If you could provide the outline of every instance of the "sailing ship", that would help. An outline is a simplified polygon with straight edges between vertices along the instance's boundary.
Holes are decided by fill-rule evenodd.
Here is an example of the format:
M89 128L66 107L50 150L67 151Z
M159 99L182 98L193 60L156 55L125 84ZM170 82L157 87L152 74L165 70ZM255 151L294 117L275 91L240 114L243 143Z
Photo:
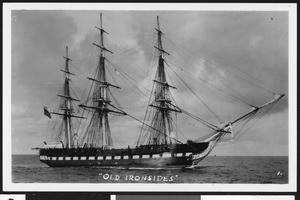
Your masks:
M241 129L250 121L276 104L285 94L274 94L274 98L261 106L250 105L249 111L239 117L227 122L223 122L212 110L207 104L203 104L221 123L216 125L205 120L177 106L172 99L171 90L176 90L177 88L168 82L165 69L167 64L165 57L171 55L163 48L162 37L164 34L160 28L159 19L157 15L157 27L154 28L157 36L157 45L153 47L157 50L158 62L155 77L153 81L153 87L144 119L141 120L125 111L118 105L112 103L112 89L121 89L121 87L108 81L107 75L106 62L109 62L105 55L114 53L106 48L104 42L104 34L108 33L102 28L102 14L100 14L100 27L96 27L99 32L99 44L92 43L99 51L100 56L95 75L88 78L91 83L90 94L83 102L71 95L70 82L70 77L74 75L69 68L70 59L68 53L68 47L66 47L65 64L65 68L61 70L64 74L64 83L62 91L58 96L61 98L58 111L50 111L44 106L44 114L50 118L54 115L58 116L61 122L55 143L50 143L44 142L44 147L34 148L39 151L40 161L51 167L84 166L94 166L151 167L167 167L178 166L182 167L195 166L208 155L218 143L227 135L234 139L233 130ZM120 117L129 117L141 123L141 130L135 146L116 147L115 148L110 125L109 115L116 115ZM174 123L174 116L178 114L185 114L190 117L209 128L212 132L203 138L193 140L181 141L178 137L178 129ZM73 130L74 123L73 118L86 121L87 126L81 129L79 134ZM79 107L83 110L82 114L75 114L74 102L80 102ZM194 93L198 98L202 101L199 95ZM87 112L88 117L84 116Z

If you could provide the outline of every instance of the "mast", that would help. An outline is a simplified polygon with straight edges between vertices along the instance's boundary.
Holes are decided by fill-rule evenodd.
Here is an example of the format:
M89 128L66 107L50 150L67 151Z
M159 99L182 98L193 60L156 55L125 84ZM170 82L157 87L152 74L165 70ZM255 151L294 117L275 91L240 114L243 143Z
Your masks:
M64 116L65 130L65 134L67 138L68 144L67 142L67 147L70 148L71 146L71 119L70 115L71 109L71 99L67 98L65 98L64 106L65 106ZM70 59L68 56L68 46L66 46L66 50L65 65L65 72L66 70L65 76L64 93L64 94L66 97L70 97L69 78L69 73L68 75L69 69L69 63Z
M59 109L63 112L51 112L51 114L59 115L62 116L63 120L63 124L64 130L63 141L64 139L67 148L71 148L72 146L72 142L71 142L73 137L72 128L71 118L73 117L80 118L84 118L73 114L73 110L72 101L79 101L71 96L70 91L70 83L69 85L70 79L69 75L75 75L69 71L69 61L71 61L71 60L68 56L68 46L66 46L66 55L67 56L63 57L65 60L65 69L61 70L64 74L65 75L64 82L63 92L64 93L56 95L62 98L62 103Z
M157 31L157 46L153 46L158 50L158 65L155 80L153 80L155 85L154 99L152 103L149 105L155 109L155 113L152 119L151 126L160 131L160 134L156 131L152 133L147 143L150 144L165 144L172 143L172 138L176 139L174 135L174 126L172 123L172 117L171 112L182 112L177 106L173 105L170 96L170 89L176 89L176 87L169 85L166 78L164 62L165 62L164 58L164 54L171 55L163 49L162 40L162 35L164 35L160 29L159 18L157 15L157 28L153 28Z
M112 145L112 142L110 137L110 130L108 124L108 117L107 112L103 112L101 115L102 127L102 131L103 135L102 138L102 142L103 146L109 145L108 146ZM107 105L106 101L110 101L107 95L108 86L103 84L104 85L99 85L100 93L94 96L94 100L98 101L97 100L97 98L101 99L98 103L98 107L102 107L102 109L107 109ZM100 55L99 70L98 77L97 77L99 81L106 82L105 63L105 52L103 48L100 48ZM100 13L100 46L104 48L103 35L104 31L102 27L102 13Z
M89 125L86 131L84 140L92 147L100 147L111 146L113 145L113 141L111 136L111 132L108 117L108 113L113 113L125 115L125 112L110 109L108 106L115 108L111 103L110 99L109 94L110 87L112 87L120 89L120 87L112 84L107 81L105 59L106 61L105 53L107 52L113 55L113 52L107 49L104 44L104 33L109 34L102 28L102 13L100 13L100 27L95 26L100 32L99 38L100 40L100 44L92 43L100 49L100 55L99 60L96 71L96 74L94 78L88 77L89 80L93 81L94 86L91 105L87 105L81 104L79 106L85 109L92 109L93 114Z

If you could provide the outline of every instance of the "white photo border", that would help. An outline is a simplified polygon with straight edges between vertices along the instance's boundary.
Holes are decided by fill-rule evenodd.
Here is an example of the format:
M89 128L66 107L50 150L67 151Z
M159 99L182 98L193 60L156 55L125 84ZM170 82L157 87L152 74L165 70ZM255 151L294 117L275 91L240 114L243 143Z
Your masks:
M115 192L127 192L131 191L138 192L216 192L246 192L292 192L296 191L297 169L297 108L297 65L296 61L297 51L297 4L273 3L247 4L225 3L181 3L179 4L173 3L85 3L5 3L3 5L3 101L3 159L2 163L3 165L3 191L60 191ZM148 10L173 11L177 10L194 11L284 11L288 11L289 15L289 113L289 184L186 184L142 184L100 183L96 184L78 183L12 183L11 133L11 43L11 11L24 9L33 10L93 10L101 4L101 10L119 10L144 11Z

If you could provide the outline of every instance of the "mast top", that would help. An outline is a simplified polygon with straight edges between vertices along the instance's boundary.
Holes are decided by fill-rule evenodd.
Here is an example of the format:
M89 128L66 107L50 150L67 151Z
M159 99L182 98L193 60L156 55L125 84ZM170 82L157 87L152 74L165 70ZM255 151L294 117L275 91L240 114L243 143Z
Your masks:
M98 31L99 29L101 33L105 33L108 34L108 32L107 32L103 29L102 20L102 13L100 13L100 27L95 26L96 29L97 27Z
M159 16L157 16L157 29L160 30L159 20Z
M100 27L102 30L102 13L100 13Z
M72 61L68 56L68 46L66 44L66 55L62 57L64 58L68 61Z
M159 34L165 35L164 34L160 29L159 18L159 17L158 15L157 18L157 28L154 28L158 33Z
M163 38L160 36L165 35L161 32L159 22L159 16L157 16L157 28L153 28L157 31L158 36L157 41L158 41L157 46L158 47L154 46L154 47L159 50L159 54L162 59L162 55L164 54L171 55L163 49L162 40L161 38Z
M68 59L68 46L66 44L66 56Z

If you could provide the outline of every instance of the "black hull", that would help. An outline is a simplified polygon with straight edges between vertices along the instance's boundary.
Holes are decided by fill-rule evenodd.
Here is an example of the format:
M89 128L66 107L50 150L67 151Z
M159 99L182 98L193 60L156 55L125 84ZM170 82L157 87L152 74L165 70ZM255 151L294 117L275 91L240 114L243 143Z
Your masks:
M68 167L91 166L114 167L124 167L128 168L133 167L175 167L173 166L183 167L190 166L199 162L208 155L205 153L209 148L209 143L192 143L188 144L164 145L152 145L142 146L132 149L128 148L120 149L87 148L58 149L52 149L40 148L40 161L51 167Z

